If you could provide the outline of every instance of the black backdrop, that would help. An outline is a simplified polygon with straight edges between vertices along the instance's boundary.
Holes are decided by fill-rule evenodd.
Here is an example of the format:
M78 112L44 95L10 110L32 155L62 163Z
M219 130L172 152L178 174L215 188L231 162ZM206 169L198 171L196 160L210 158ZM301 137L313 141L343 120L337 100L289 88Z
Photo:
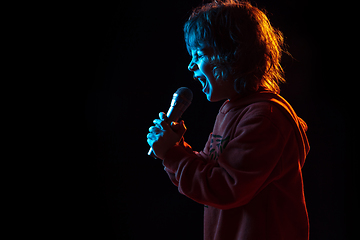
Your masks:
M149 236L158 239L202 239L202 216L203 206L181 195L168 179L161 162L147 156L148 147L146 140L148 129L160 111L167 111L172 95L179 87L186 86L194 91L194 101L183 117L188 128L186 138L196 151L202 149L212 128L218 109L222 103L208 103L200 89L200 84L192 79L192 74L186 69L190 59L184 45L182 27L192 8L200 4L201 0L187 1L140 1L108 2L92 2L79 6L75 12L76 18L73 36L75 45L74 51L79 72L73 84L80 88L76 94L79 101L75 111L81 116L72 138L77 154L73 155L78 167L72 170L75 178L65 196L68 206L68 221L63 227L82 239L142 239ZM282 63L286 73L287 83L282 85L282 95L291 103L298 115L309 124L308 135L311 149L303 170L306 198L310 219L311 239L345 239L352 228L349 215L354 211L355 189L352 177L356 170L351 164L355 164L351 155L350 136L351 125L348 100L339 94L345 90L338 70L346 59L334 56L341 52L337 47L339 38L333 35L334 26L338 23L332 12L337 7L325 8L317 2L316 7L309 1L274 0L270 1L256 1L259 8L265 8L273 25L283 31L293 59L284 55Z

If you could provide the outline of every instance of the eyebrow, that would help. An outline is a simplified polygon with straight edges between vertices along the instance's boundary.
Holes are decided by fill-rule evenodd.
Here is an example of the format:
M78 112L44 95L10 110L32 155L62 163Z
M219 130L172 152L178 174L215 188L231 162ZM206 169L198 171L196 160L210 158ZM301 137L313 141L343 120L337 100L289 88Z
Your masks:
M209 47L205 47L203 48L194 48L190 49L191 53L194 51L196 52L200 51L204 53L204 54L208 54L212 51L211 50Z
M197 44L199 45L191 45L193 46L187 45L187 49L189 53L194 50L199 51L199 50L204 52L205 53L211 52L211 47L208 46L204 44L199 44L201 45Z

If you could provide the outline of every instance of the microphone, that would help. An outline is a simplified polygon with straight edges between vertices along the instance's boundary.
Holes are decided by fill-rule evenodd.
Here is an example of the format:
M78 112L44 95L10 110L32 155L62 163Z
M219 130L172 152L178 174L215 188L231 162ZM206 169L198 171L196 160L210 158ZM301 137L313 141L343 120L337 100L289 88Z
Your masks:
M173 96L170 107L167 113L167 118L166 122L169 124L174 121L177 122L184 112L189 106L190 105L193 98L193 94L191 90L190 89L185 87L180 87L173 95ZM153 151L152 146L148 152L148 156L149 155L153 157L156 158L156 156Z

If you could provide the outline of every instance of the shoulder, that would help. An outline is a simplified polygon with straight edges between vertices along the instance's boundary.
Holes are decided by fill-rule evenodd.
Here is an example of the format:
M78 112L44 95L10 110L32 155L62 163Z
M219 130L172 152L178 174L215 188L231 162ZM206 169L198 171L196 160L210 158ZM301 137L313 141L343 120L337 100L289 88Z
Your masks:
M257 102L250 104L244 108L238 114L238 121L239 125L241 125L254 122L258 122L268 126L268 127L272 126L280 131L282 135L287 135L293 130L292 125L288 118L280 108L277 104L269 101L265 101L261 102Z
M271 102L264 101L262 102L257 102L250 104L243 109L244 114L249 117L252 116L263 116L271 118L274 117L274 114L278 114L279 113L276 109L275 104Z
M284 113L276 103L269 101L259 101L261 102L256 102L237 108L233 108L225 114L229 116L229 115L233 116L234 123L233 127L237 128L241 128L245 127L250 126L265 130L264 128L274 128L279 130L282 135L288 135L292 130L292 126L289 120Z
M266 122L268 121L278 128L284 130L288 132L292 129L293 113L291 106L287 103L285 99L278 95L270 92L258 92L243 98L240 97L236 99L230 101L226 101L220 109L218 116L220 120L226 120L226 122L232 122L236 125L250 124L255 121L255 122L262 121L261 119Z

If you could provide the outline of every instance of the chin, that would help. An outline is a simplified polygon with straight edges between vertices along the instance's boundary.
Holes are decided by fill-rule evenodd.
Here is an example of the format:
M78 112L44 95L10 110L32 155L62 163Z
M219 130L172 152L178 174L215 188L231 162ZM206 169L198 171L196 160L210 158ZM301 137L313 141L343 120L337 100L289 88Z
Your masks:
M210 94L206 94L206 97L209 102L214 102L214 99L213 98Z
M207 95L207 100L210 102L217 102L223 100L223 98L219 98L215 96L209 95Z

